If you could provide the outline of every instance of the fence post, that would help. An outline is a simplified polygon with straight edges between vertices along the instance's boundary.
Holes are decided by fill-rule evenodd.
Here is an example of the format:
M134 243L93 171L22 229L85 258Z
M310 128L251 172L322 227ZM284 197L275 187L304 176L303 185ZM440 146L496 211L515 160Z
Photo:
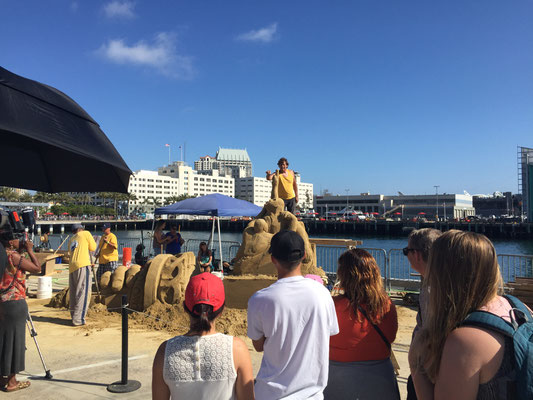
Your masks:
M128 323L127 296L123 294L122 299L121 311L122 317L122 350L121 381L115 382L107 386L107 391L114 393L126 393L134 391L141 387L141 382L134 380L128 380Z

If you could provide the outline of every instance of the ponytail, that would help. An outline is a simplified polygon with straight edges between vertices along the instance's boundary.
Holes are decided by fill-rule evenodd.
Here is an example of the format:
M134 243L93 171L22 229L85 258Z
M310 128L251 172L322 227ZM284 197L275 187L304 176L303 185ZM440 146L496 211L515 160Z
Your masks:
M194 306L192 311L187 308L184 303L184 307L187 313L191 316L190 327L191 330L197 332L206 332L211 330L212 323L215 318L220 315L224 308L223 304L217 311L213 311L213 306L205 304L197 304Z

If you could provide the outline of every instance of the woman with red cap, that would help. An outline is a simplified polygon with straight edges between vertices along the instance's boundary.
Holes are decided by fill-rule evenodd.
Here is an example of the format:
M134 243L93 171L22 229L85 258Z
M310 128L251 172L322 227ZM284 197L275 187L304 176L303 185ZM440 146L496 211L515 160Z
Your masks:
M250 356L247 346L241 339L217 332L215 328L215 320L222 313L225 303L224 287L221 278L206 272L191 278L185 292L184 310L190 315L190 330L184 335L175 337L163 343L159 348L154 359L152 381L152 398L156 400L167 400L171 398L218 400L240 399L254 399L253 374Z

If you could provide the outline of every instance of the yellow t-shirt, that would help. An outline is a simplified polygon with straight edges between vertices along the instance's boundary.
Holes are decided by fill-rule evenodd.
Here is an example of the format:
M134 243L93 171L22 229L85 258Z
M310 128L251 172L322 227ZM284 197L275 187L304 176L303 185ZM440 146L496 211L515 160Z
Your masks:
M118 252L118 244L116 236L112 232L107 235L103 235L100 241L100 249L99 263L104 264L108 263L112 261L118 261L119 257ZM104 240L106 237L110 244L107 244Z
M83 230L74 235L69 241L68 246L70 258L69 267L69 273L72 273L80 268L88 266L92 264L90 258L89 251L96 251L96 244L90 232Z
M280 173L279 176L279 180L278 193L279 197L285 200L289 200L295 197L295 193L293 185L295 177L293 170L287 170L287 177Z

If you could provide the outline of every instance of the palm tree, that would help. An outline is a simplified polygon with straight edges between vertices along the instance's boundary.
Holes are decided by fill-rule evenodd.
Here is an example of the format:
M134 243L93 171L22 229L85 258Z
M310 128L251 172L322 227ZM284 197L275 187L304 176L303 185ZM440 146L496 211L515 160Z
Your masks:
M52 194L51 193L43 192L38 191L34 196L34 201L37 202L48 203L50 202L52 198Z
M150 197L149 199L148 197L143 199L141 205L142 203L143 210L146 214L147 211L146 209L148 206L148 210L151 203Z
M10 202L14 201L18 201L19 197L20 196L16 193L14 188L6 187L1 187L0 190L0 199L2 199L5 201L10 201Z
M24 202L31 202L33 201L33 197L30 193L26 192L21 195L20 196L19 201Z

